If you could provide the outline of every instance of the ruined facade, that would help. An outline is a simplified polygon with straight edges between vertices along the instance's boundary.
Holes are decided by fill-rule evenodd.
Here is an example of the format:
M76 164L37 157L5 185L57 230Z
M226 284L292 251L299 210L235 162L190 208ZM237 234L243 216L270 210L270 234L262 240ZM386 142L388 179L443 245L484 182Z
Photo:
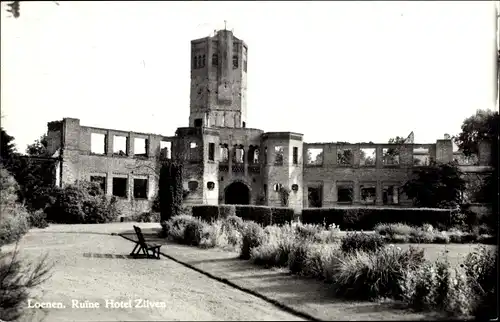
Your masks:
M282 190L288 190L288 206L299 209L303 207L326 207L336 205L407 205L408 201L399 193L401 185L408 179L414 166L427 166L430 161L449 162L455 158L451 139L437 140L435 144L317 143L304 143L302 134L291 132L266 132L246 127L246 112L247 45L227 30L221 30L211 37L191 41L191 83L189 127L178 128L174 136L167 136L82 126L78 119L68 118L48 124L48 151L59 159L56 172L57 184L61 186L80 180L97 181L107 195L117 197L125 214L147 211L158 189L158 174L161 161L172 158L181 159L184 165L183 184L188 193L185 202L189 204L262 204L276 206L283 206ZM474 166L478 172L486 170L490 162L489 151L486 146Z

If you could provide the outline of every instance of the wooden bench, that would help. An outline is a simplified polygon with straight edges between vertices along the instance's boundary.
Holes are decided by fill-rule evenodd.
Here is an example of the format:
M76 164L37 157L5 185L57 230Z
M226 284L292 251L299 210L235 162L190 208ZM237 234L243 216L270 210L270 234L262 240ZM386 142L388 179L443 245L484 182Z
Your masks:
M153 258L160 259L160 250L161 244L157 244L147 243L144 237L140 228L141 227L133 226L137 236L137 239L136 244L133 250L130 255L136 258L140 255L141 251L147 258ZM152 254L149 252L152 251Z

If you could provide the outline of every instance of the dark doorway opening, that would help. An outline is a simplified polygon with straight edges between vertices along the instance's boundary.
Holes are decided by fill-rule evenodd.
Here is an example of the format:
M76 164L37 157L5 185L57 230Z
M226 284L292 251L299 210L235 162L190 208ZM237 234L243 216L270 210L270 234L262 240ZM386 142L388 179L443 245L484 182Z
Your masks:
M195 119L194 122L194 126L197 127L202 127L202 119Z
M244 183L240 182L234 182L228 186L225 191L225 204L233 204L248 205L250 202L250 192L248 187Z

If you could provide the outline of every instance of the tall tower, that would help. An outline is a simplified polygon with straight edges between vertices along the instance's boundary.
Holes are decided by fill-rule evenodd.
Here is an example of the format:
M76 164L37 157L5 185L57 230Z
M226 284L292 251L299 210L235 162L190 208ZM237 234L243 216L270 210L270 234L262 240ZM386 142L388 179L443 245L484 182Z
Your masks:
M191 83L189 127L222 127L239 128L246 127L247 56L247 46L244 42L233 35L232 31L226 30L220 30L212 37L207 37L191 41Z

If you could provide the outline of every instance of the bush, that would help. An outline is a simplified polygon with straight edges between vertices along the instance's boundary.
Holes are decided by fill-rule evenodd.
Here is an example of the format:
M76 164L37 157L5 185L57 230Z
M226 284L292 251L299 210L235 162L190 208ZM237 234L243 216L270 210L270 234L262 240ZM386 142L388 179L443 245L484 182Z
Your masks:
M358 252L348 255L345 259L338 261L337 266L334 270L335 290L336 294L343 297L361 300L372 299L384 297L398 299L402 297L403 291L401 284L406 272L414 270L423 265L425 263L423 250L419 250L411 247L407 251L394 247L383 248L376 252Z
M118 217L120 213L117 207L117 200L114 196L109 199L101 192L99 186L95 183L91 183L83 181L73 185L69 185L63 188L54 188L52 201L45 210L48 221L58 223L74 224L85 223L103 223L115 221Z
M14 204L14 205L6 207L2 207L0 215L0 246L8 244L19 241L29 230L28 216L29 217L28 213L24 207L18 204Z
M294 232L289 224L282 226L269 226L264 229L265 235L264 239L260 245L252 249L250 257L256 264L268 266L284 267L288 265L289 255L294 247L295 239Z
M432 243L434 240L434 234L430 232L424 231L420 229L414 229L410 234L409 241L412 243Z
M445 233L447 232L443 232L441 233L436 233L434 236L434 238L433 243L438 244L449 244L450 242L450 237Z
M42 209L40 209L30 213L28 219L30 228L34 227L35 228L44 228L48 227L48 222L47 224L46 217L47 217L45 213Z
M250 259L252 249L259 246L263 243L265 237L265 233L263 228L258 224L254 222L247 222L243 230L242 237L242 242L240 256L241 259Z
M179 243L183 243L185 238L185 231L188 224L196 220L195 218L189 215L179 215L173 217L167 221L162 221L162 226L165 236L170 239Z
M273 225L281 225L288 224L292 222L294 217L294 211L292 208L278 207L272 207L271 210L271 221Z
M193 217L198 218L207 222L211 222L218 219L219 217L219 206L215 205L198 205L192 207L192 213Z
M236 207L233 205L219 205L219 218L221 219L225 219L231 217L236 216Z
M381 235L388 236L390 237L396 235L403 235L408 236L412 233L411 232L415 230L415 228L405 224L401 223L389 224L391 223L382 223L384 224L379 224L375 226L374 230Z
M373 230L379 223L402 223L415 226L421 226L425 223L431 224L432 226L440 228L446 228L450 226L450 219L455 210L428 208L380 208L358 207L352 207L348 208L307 208L302 210L302 223L321 224L325 223L328 225L333 223L341 227L346 230Z
M29 290L41 284L50 277L50 271L52 266L47 264L46 256L36 263L23 263L16 257L17 253L17 248L11 253L0 253L0 320L5 321L9 321L20 320L27 301L29 296Z
M334 271L339 260L343 258L342 252L338 249L337 245L327 244L309 244L306 250L304 258L302 262L303 266L300 272L301 275L321 280L332 281L332 276L331 272Z
M132 217L133 221L140 222L160 222L160 213L156 212L144 212L140 214Z
M228 226L228 228L231 228L236 230L241 233L243 232L245 225L244 221L240 217L234 216L228 216L224 221L225 226Z
M236 215L246 221L253 221L263 226L267 226L271 224L271 220L272 212L271 208L266 206L242 205L236 205L235 207L236 211Z
M375 252L379 250L385 246L385 241L382 236L376 234L354 233L349 233L341 239L341 249L345 254L352 253L358 251L371 252Z

